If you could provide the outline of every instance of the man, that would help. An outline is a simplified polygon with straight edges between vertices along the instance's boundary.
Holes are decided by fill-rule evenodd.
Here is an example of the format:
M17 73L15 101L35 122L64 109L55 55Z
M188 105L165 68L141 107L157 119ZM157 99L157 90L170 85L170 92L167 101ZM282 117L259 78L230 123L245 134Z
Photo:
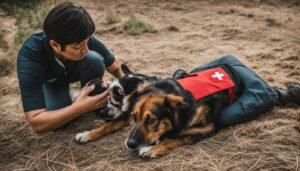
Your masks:
M83 113L97 109L106 105L108 93L107 91L95 96L89 96L95 86L85 86L88 81L96 78L102 79L105 70L118 78L124 75L120 67L120 63L98 39L93 36L95 29L95 25L90 16L82 7L69 3L62 3L52 9L48 14L43 25L43 32L37 33L30 36L25 42L19 52L17 59L17 70L23 106L26 117L34 133L38 133L50 130L58 127L66 123L79 116ZM69 83L80 81L83 88L73 103L69 94Z

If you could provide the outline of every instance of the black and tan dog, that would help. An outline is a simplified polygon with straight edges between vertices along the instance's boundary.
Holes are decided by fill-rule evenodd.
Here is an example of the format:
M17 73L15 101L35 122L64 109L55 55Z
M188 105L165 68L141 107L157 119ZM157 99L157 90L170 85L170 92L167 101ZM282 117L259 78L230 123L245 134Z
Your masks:
M181 83L179 85L180 80L168 79L158 80L151 83L147 82L140 85L138 87L131 95L126 97L126 104L122 107L131 112L131 120L132 128L129 136L125 143L128 149L135 150L139 150L139 155L142 157L154 158L162 155L173 149L186 144L191 144L196 142L202 138L210 135L218 130L219 115L224 107L230 104L232 100L232 92L234 91L236 97L240 92L240 83L235 74L230 72L225 66L225 70L229 71L230 77L234 77L234 84L239 86L231 87L234 89L228 89L217 92L203 98L197 101L191 92L183 88ZM223 81L223 77L214 77L216 73L222 76L225 74L213 71L210 80L214 79ZM196 90L197 91L203 88L200 84ZM196 74L190 74L185 77L193 76Z
M129 121L129 115L130 115L129 111L122 109L124 98L131 94L136 89L138 85L144 82L151 82L158 79L156 77L146 76L147 75L133 73L127 66L122 64L121 67L122 70L125 74L125 76L112 82L109 87L109 96L108 105L102 109L97 111L102 119L106 121L103 125L96 129L79 133L75 135L75 140L80 143L86 143L90 141L94 141L99 139L104 136L119 130L128 125ZM88 84L95 84L95 91L90 94L92 95L98 94L104 91L102 84L102 80L96 79L89 82Z

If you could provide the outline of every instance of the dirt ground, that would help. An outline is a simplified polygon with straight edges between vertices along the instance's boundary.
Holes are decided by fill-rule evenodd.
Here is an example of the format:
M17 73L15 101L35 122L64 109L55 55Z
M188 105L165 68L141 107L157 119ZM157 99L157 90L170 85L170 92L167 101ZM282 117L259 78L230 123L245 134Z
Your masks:
M231 54L249 66L273 86L282 87L292 82L300 81L300 1L260 0L241 1L237 0L172 0L103 0L99 1L87 0L74 0L79 4L85 7L92 16L97 26L96 36L102 40L116 57L128 65L135 71L149 75L168 77L177 69L182 68L188 70L224 55ZM221 131L217 134L194 145L182 147L163 157L152 160L146 160L139 158L137 154L126 150L124 143L125 138L128 134L128 128L95 142L84 145L74 143L74 135L78 132L98 127L102 123L94 113L85 114L63 128L40 135L33 134L30 129L23 114L15 68L15 52L0 47L0 170L173 170L300 170L300 108L291 107L287 108L277 107L271 112L262 115L253 121L232 126ZM132 16L151 24L156 31L139 35L130 35L120 29L122 24ZM0 13L1 32L4 32L9 47L13 45L14 36L17 30L16 21L13 17ZM109 24L106 18L112 14L118 15L120 19L117 23Z

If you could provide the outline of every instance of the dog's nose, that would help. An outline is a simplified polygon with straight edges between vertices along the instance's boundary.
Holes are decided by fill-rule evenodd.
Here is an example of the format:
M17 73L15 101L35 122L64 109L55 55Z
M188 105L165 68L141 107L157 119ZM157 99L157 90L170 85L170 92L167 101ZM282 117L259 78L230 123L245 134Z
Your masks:
M132 139L128 139L126 143L126 144L129 149L136 149L138 146L138 142L136 140Z

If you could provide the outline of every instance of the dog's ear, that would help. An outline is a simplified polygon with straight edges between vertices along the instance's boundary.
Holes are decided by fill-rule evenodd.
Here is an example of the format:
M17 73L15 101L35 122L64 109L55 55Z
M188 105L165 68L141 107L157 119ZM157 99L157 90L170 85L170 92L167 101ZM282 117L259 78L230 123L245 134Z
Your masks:
M128 102L128 104L134 104L134 101L138 101L136 100L140 98L139 97L150 92L151 92L151 86L152 88L151 84L146 82L147 83L143 83L139 85L138 86L138 87L130 93L130 94L126 99ZM134 105L129 105L132 106Z
M120 95L125 96L126 95L123 88L119 87L118 87L117 91Z
M147 82L143 83L139 85L138 85L137 89L133 90L128 96L123 99L123 103L125 107L124 106L124 111L125 109L129 110L132 110L132 108L135 104L140 98L140 97L153 91L155 91L155 89L154 89L152 84Z
M172 94L168 94L165 98L164 100L164 104L167 108L168 109L171 121L176 130L177 129L183 124L180 124L182 120L183 114L186 112L188 112L189 104L184 101L183 97L176 95Z
M121 70L122 70L124 74L133 74L133 72L129 69L127 65L123 64L121 64Z
M165 98L164 102L167 107L171 109L181 108L182 107L186 105L186 103L183 98L183 97L176 95L172 94L168 94Z

